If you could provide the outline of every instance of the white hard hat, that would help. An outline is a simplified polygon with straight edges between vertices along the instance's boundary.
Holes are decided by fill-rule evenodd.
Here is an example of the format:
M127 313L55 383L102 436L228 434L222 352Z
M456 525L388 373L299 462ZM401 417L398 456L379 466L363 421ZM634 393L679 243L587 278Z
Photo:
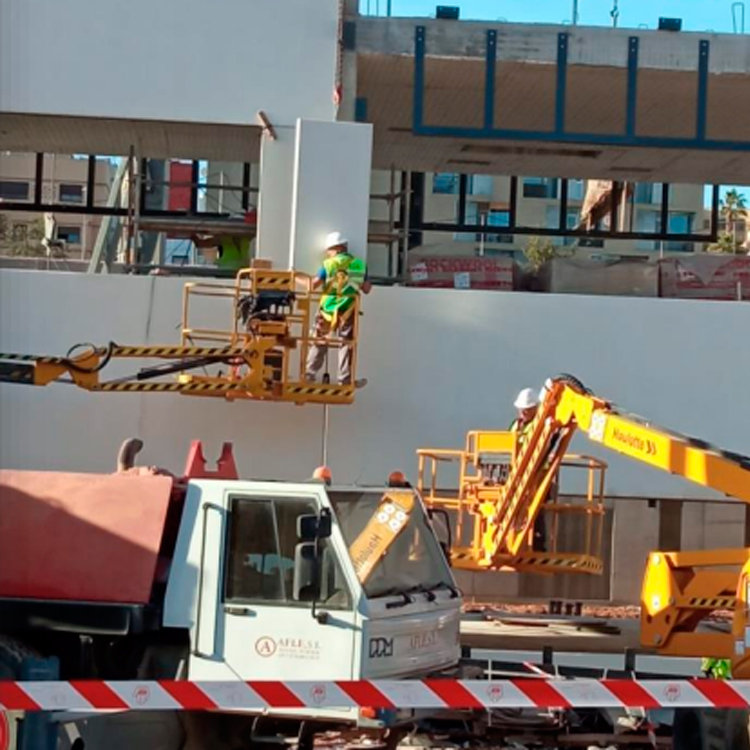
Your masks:
M531 388L524 388L518 395L514 403L515 408L520 409L525 409L537 406L539 403L538 394Z
M326 236L325 245L326 250L342 245L348 245L348 240L339 232L331 232Z

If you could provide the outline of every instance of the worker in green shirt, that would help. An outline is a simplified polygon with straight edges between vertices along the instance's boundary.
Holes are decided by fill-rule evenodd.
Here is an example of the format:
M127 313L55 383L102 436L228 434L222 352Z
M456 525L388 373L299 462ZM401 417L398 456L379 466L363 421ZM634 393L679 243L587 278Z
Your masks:
M729 659L703 658L701 665L701 670L706 677L717 679L731 679L731 663Z
M361 293L368 294L371 289L365 262L350 253L347 239L338 232L332 232L326 237L325 248L326 256L313 282L313 289L322 288L323 292L312 333L318 340L336 332L344 341L339 350L338 385L351 384L353 348L349 342L353 340L355 324L354 315L356 298ZM314 382L317 374L324 364L327 351L326 344L316 342L310 346L306 364L306 382ZM359 381L355 385L362 385L365 381Z
M250 267L250 250L251 238L247 236L219 235L212 235L204 236L196 235L193 240L197 248L215 248L219 251L216 263L219 269L237 271Z

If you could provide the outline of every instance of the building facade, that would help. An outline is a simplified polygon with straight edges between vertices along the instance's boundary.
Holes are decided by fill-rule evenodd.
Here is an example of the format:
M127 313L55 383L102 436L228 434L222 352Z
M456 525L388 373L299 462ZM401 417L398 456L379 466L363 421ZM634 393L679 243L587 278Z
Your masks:
M43 175L41 190L41 203L65 206L66 212L53 213L52 236L47 239L63 241L63 253L70 258L87 258L91 254L102 220L100 216L86 214L88 182L88 157L77 157L69 155L44 154ZM25 211L2 212L2 202L34 202L36 191L36 154L2 153L0 157L0 213L5 217L6 237L0 250L1 254L9 254L35 232L43 232L44 217L37 212ZM96 159L93 206L102 207L106 205L115 170L114 165L106 158ZM81 206L81 213L69 212L69 207Z

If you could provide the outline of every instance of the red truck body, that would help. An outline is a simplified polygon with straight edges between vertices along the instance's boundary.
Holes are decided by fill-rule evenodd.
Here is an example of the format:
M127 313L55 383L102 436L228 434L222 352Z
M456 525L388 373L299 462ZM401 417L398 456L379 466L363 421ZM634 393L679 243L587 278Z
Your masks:
M151 469L132 469L123 473L109 474L0 470L0 599L25 599L128 604L149 604L155 582L164 582L180 523L185 484L188 479L211 478L230 480L239 478L229 443L225 444L215 472L207 470L200 441L193 441L182 479L156 473Z

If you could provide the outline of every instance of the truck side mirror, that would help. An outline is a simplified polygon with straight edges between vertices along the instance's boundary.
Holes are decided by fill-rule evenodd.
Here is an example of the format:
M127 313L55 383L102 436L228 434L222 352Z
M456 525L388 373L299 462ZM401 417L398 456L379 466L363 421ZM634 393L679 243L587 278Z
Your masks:
M320 590L318 571L319 564L315 542L303 542L295 545L293 584L293 601L308 602L314 602L319 598Z
M297 519L297 535L301 542L312 542L318 539L323 539L331 537L332 527L331 514L329 509L324 508L319 515L310 514L300 515Z

